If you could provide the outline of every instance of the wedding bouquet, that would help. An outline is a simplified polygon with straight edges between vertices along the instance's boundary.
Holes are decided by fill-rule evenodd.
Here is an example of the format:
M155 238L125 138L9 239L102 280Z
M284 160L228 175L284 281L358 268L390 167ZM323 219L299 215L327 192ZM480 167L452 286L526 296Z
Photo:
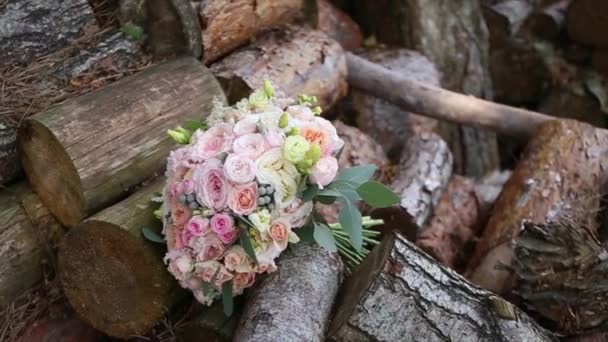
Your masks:
M212 112L204 122L190 122L167 133L182 146L170 153L166 173L167 181L162 198L161 218L168 251L165 258L170 273L202 303L208 305L219 297L223 298L225 308L231 306L232 297L254 284L257 275L277 270L275 261L289 246L303 240L314 241L332 251L338 251L350 266L361 261L378 233L366 228L383 223L360 215L356 201L363 200L373 207L391 206L398 202L398 197L380 183L369 180L377 168L373 165L359 166L339 171L337 158L344 144L331 122L319 116L321 112L314 97L300 96L296 101L277 95L269 81L263 87L231 107L215 102ZM312 211L316 201L328 204L338 200L342 205L338 223L328 224Z

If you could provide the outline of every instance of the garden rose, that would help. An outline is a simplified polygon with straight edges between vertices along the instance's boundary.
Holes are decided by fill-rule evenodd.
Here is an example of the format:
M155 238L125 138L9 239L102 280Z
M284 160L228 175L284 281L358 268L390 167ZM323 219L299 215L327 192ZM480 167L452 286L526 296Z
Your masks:
M330 156L322 158L314 165L310 179L311 183L319 185L321 189L326 186L334 180L338 171L338 163L336 158Z
M193 180L195 185L195 189L198 202L209 208L217 210L221 210L225 208L229 191L230 191L230 185L225 178L222 163L217 159L209 159L203 164L196 168L193 174Z
M218 237L213 234L208 234L208 235L201 237L196 238L195 243L191 245L196 252L198 253L196 257L197 261L202 262L202 261L213 260L219 259L226 249L226 246L220 241Z
M289 223L286 219L281 218L276 220L271 223L269 230L269 234L273 241L277 249L282 252L287 247L288 243L289 234L291 230Z
M235 183L239 183L239 184L251 182L255 179L255 166L254 161L245 154L230 154L226 159L224 163L224 173L227 179Z
M229 195L228 204L229 208L235 213L239 215L249 215L256 209L257 205L257 191L258 187L256 182L252 182L247 184L237 185L233 187Z
M207 131L197 130L194 134L192 138L194 142L192 153L193 158L199 161L217 157L220 152L228 152L232 146L234 138L233 128L232 125L225 123L217 123L208 129Z
M184 244L182 245L187 245L191 242L190 241L194 235L187 229L185 229L185 228L181 230L181 242Z
M305 224L311 213L313 209L313 202L311 201L304 202L300 199L296 198L290 205L284 208L279 209L279 216L288 219L292 228L296 228L301 227Z
M211 218L210 223L211 230L218 235L223 235L232 231L235 230L233 217L231 215L224 213L217 213Z
M262 233L267 231L269 226L270 226L270 220L271 216L269 211L268 210L264 208L265 209L261 209L256 212L249 215L248 218L249 220L259 232L263 232Z
M258 262L257 266L268 265L265 267L271 269L276 268L275 260L279 256L281 252L274 243L268 243L265 248L260 251L256 251L256 258Z
M294 118L295 119L303 121L312 121L315 116L311 109L307 106L301 105L293 105L288 107L287 106L286 112L290 114L290 116Z
M184 194L188 195L193 193L194 191L194 182L190 179L184 179L182 182L182 190Z
M259 115L252 114L241 120L237 122L234 126L234 134L237 136L241 136L250 133L254 133L258 130L257 126L260 119Z
M167 170L165 174L168 178L181 178L188 168L194 165L191 160L191 147L185 146L177 149L170 152L167 161Z
M267 144L265 140L263 135L259 133L249 133L241 136L236 139L233 144L233 150L238 153L242 155L246 156L252 159L258 158L267 148Z
M195 216L190 219L186 225L186 229L194 236L202 236L206 234L210 231L210 226L209 219L198 216Z
M310 149L310 144L304 137L295 135L297 136L291 136L286 138L282 148L283 157L289 162L294 164L304 159L306 152Z
M264 134L265 140L268 146L272 148L273 147L281 147L284 142L285 138L285 134L284 130L277 127L277 128L268 129Z
M184 225L188 222L192 216L192 209L180 203L176 197L173 197L171 203L171 216L175 225L180 227Z
M245 289L252 286L254 284L255 280L255 273L253 272L246 272L242 273L236 273L233 278L233 289L234 293L239 294Z
M232 279L232 274L219 262L214 260L212 261L207 261L196 264L195 269L196 274L205 282L210 283L215 274L215 285L219 287L223 283Z
M184 280L188 278L194 269L194 261L191 256L187 252L183 251L173 251L165 258L169 260L168 267L169 272L175 276L179 280Z
M292 177L289 173L285 172L280 172L278 181L273 183L275 190L274 197L275 203L278 208L284 208L289 206L296 198L298 183L301 177Z
M217 296L217 292L210 291L207 293L203 292L202 287L201 288L194 291L193 290L193 294L197 301L204 305L208 305L207 306L211 305Z
M238 236L238 232L235 228L234 230L226 232L226 233L219 235L218 234L218 238L225 244L228 245L234 242Z
M242 272L249 272L252 270L251 263L247 254L243 247L235 245L228 249L224 256L224 262L225 266L229 271Z

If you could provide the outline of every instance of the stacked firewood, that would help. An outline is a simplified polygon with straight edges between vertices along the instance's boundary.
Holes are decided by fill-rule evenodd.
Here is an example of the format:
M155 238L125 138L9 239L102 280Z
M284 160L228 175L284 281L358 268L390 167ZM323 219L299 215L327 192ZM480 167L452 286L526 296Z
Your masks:
M29 328L24 336L48 336L84 321L99 332L121 340L158 333L163 320L174 337L186 341L435 341L552 341L562 336L577 338L603 333L608 319L604 273L606 256L600 214L606 179L608 133L585 123L567 119L530 124L515 143L527 146L511 171L501 171L497 135L472 121L468 127L431 118L428 105L406 107L359 85L356 76L365 73L353 67L350 51L371 62L390 75L490 100L532 107L543 112L605 126L592 112L569 106L602 91L600 74L590 92L574 93L578 100L563 100L571 81L556 81L570 65L564 57L532 43L558 41L565 34L592 57L587 67L606 73L601 59L608 43L600 32L608 23L603 1L559 1L393 0L355 3L305 0L252 1L123 0L116 12L116 26L94 41L90 51L44 67L45 83L61 78L73 80L96 65L142 57L145 49L155 60L154 65L89 93L68 99L24 118L15 134L13 121L0 124L0 180L8 186L0 192L0 292L0 310L10 307L14 297L41 280L50 268L72 308L66 320L49 319ZM300 245L280 260L279 271L266 277L235 303L235 314L226 318L218 307L199 308L168 273L163 262L164 246L147 240L141 229L160 232L152 198L162 193L164 161L174 145L165 132L189 119L204 119L214 102L233 103L261 86L266 78L287 95L314 94L346 143L339 160L340 167L372 163L380 167L375 179L389 185L402 199L397 207L361 211L384 220L382 241L348 277L338 256L316 246ZM14 55L18 25L2 40L14 63L25 65L68 44L65 39L81 37L101 17L87 1L10 1L0 9L0 19L28 17L38 5L54 15L69 8L79 14L60 15L60 26L32 26L22 53ZM317 208L329 223L337 219L335 205ZM11 182L18 173L20 160L26 179ZM381 80L366 87L382 89ZM84 328L83 336L98 335Z

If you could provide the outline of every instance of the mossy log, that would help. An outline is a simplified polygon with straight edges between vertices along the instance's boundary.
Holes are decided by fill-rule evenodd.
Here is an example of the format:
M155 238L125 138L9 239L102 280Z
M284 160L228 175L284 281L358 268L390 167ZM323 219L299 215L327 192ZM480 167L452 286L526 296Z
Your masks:
M608 35L604 34L608 31L608 2L601 0L577 0L572 2L568 8L566 19L566 24L569 36L573 40L584 45L599 46L604 46L608 45Z
M404 137L425 131L432 131L437 129L437 120L410 113L386 101L367 94L359 90L352 90L349 95L352 102L352 109L356 116L357 125L366 133L380 143L389 157L394 163L398 163L402 153L403 148L406 143ZM440 76L433 63L421 54L415 51L403 49L395 49L377 48L361 53L361 56L407 78L435 86L440 86Z
M224 99L221 88L213 76L206 68L193 58L186 57L151 67L137 74L111 84L97 91L61 103L31 117L24 122L19 133L19 141L22 151L22 163L30 183L43 202L60 222L69 227L75 226L85 217L115 202L129 193L134 187L163 169L168 152L176 145L166 134L166 130L181 124L186 120L203 118L210 110L213 98Z
M537 324L523 312L512 304L488 291L475 286L453 271L443 266L398 234L388 235L372 252L346 281L341 291L336 313L329 329L328 337L336 341L463 341L553 341L558 340Z
M59 272L64 292L70 303L81 318L95 328L111 336L123 338L147 333L162 317L173 301L172 291L175 287L175 282L169 274L162 262L162 254L143 238L141 230L146 227L159 229L160 221L155 218L153 212L156 208L151 200L157 192L162 192L165 179L161 177L137 193L91 217L69 231L61 242L58 256Z
M344 50L352 51L360 47L363 42L363 35L357 23L345 13L334 5L330 0L318 0L317 3L318 17L317 28L325 33L340 44Z
M41 280L45 272L51 272L53 268L51 256L52 248L62 234L63 230L44 206L36 194L31 191L25 183L20 183L2 190L0 194L0 257L3 261L0 265L0 308L8 305L14 298L34 285Z
M513 253L510 244L513 239L517 239L524 221L540 224L552 218L569 214L575 220L589 227L598 228L593 215L583 214L575 209L580 205L584 205L587 213L599 210L601 185L606 181L605 171L608 167L608 132L577 121L563 119L549 121L540 125L530 140L521 159L503 189L495 204L493 212L484 230L469 264L470 279L481 286L498 293L507 293L513 286L513 274L507 267L511 264Z
M243 312L233 340L243 342L252 341L305 341L309 342L324 341L329 318L341 281L343 268L342 263L336 254L332 254L320 246L301 243L293 247L292 252L284 253L279 260L277 271L257 281L256 285L247 295Z
M316 96L323 110L327 110L347 93L346 74L346 63L343 51L339 44L321 32L303 27L292 27L270 30L256 40L251 45L238 50L210 67L212 71L225 89L229 102L233 103L248 95L252 89L256 89L262 86L265 79L270 80L279 89L289 96L295 96L303 94Z

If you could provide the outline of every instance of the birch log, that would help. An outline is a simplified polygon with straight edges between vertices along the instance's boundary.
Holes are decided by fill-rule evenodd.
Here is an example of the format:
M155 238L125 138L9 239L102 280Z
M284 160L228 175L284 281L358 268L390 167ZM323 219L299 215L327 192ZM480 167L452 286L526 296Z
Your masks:
M293 248L293 253L286 253L279 261L277 271L258 281L258 283L248 295L238 328L235 333L234 341L244 342L251 341L296 341L309 342L324 341L330 313L341 282L343 266L337 255L331 254L318 245L311 245L300 243Z
M257 89L262 86L265 79L269 80L288 96L295 96L303 94L316 96L324 110L328 109L347 93L346 74L346 63L343 51L339 44L329 38L322 32L302 27L288 27L290 28L272 30L260 37L249 46L236 51L219 62L212 65L211 69L225 89L229 102L233 103L249 95L252 89Z
M93 213L127 195L134 186L149 178L162 169L168 153L175 145L166 134L166 130L181 124L188 119L202 118L209 113L213 98L224 99L221 88L211 73L194 58L182 58L149 68L139 74L123 79L97 91L64 102L31 117L23 123L19 137L19 142L22 149L22 162L30 183L43 202L61 223L69 227L77 225L87 214Z
M461 342L474 341L553 341L558 340L512 304L497 296L472 284L454 272L440 265L428 255L422 252L399 234L387 236L372 252L347 281L341 291L341 297L328 336L336 341L457 341Z
M143 335L159 321L172 303L171 293L175 286L175 282L165 268L158 250L145 241L141 232L142 228L147 227L159 229L160 221L155 218L153 212L156 208L151 201L156 192L161 192L165 178L161 178L124 200L98 213L72 229L61 242L58 258L61 280L65 295L81 319L85 321L95 328L111 336L125 338L135 335Z

